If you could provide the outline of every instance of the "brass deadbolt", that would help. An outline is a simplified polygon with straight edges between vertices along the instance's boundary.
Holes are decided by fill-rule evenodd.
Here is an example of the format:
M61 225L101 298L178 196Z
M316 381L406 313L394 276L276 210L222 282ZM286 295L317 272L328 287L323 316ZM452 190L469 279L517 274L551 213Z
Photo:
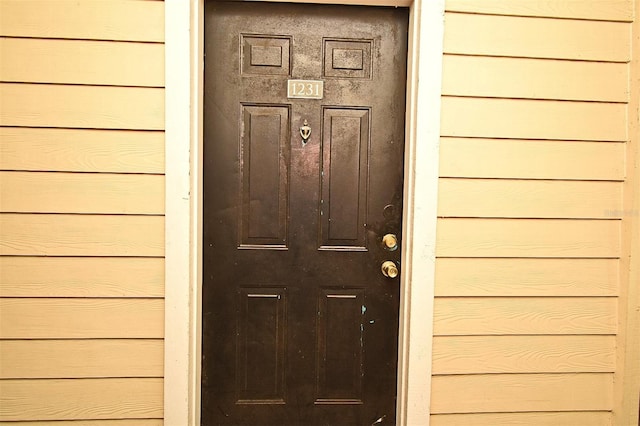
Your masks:
M398 243L397 236L394 234L390 234L390 233L383 236L382 241L384 248L390 251L395 251L398 247Z

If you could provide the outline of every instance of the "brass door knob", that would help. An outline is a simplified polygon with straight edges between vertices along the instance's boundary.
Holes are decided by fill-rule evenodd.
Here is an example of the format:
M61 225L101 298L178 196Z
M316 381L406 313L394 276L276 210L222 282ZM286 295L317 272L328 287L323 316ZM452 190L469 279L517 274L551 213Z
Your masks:
M392 261L386 261L382 263L381 270L384 276L388 278L393 278L397 277L399 272L394 262Z
M384 248L390 251L395 251L398 247L398 241L396 235L390 233L383 236L382 241Z

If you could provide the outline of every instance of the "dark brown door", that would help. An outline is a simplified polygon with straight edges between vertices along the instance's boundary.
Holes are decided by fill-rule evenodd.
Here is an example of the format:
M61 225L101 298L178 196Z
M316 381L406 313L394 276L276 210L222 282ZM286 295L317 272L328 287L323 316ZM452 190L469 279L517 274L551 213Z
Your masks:
M406 57L408 11L404 9L238 2L208 2L205 9L204 172L202 425L390 425L395 423L399 287L399 278L384 277L381 267L385 260L400 268L400 251L381 242L386 233L401 236ZM310 80L296 83L289 91L289 79Z

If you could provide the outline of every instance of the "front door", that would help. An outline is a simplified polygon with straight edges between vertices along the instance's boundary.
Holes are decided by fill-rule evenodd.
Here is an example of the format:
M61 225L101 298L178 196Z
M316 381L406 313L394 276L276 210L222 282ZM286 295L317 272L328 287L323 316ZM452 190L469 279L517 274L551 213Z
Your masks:
M203 264L202 425L390 425L395 423L401 226L402 213L406 58L408 9L214 1L205 5L204 182Z

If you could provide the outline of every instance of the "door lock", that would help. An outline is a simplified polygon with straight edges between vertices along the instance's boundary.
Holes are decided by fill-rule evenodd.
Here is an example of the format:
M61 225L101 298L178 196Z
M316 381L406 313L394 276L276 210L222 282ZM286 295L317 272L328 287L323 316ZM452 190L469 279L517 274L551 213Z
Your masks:
M398 247L398 243L397 236L394 234L390 234L390 233L383 236L382 241L384 248L389 251L395 251Z
M386 261L382 263L381 270L383 275L388 278L393 278L397 277L399 272L394 262L392 261Z

